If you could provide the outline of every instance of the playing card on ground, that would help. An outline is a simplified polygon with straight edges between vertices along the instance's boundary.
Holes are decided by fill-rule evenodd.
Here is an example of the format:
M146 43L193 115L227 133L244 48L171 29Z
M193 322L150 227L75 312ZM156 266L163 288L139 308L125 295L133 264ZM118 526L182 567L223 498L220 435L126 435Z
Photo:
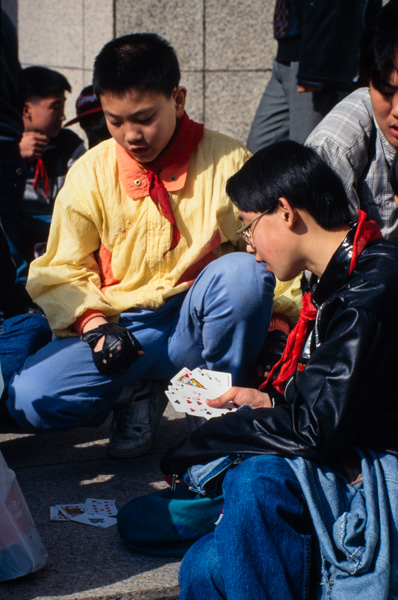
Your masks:
M85 512L79 515L78 515L72 519L75 522L81 523L93 526L102 528L106 528L116 524L117 520L116 518L104 515L95 514L95 513Z
M56 507L63 515L69 519L85 512L84 506L85 505L81 503L78 503L74 504L62 504L56 505Z
M92 513L104 516L115 516L118 512L115 504L115 500L103 499L88 498L84 504L85 512Z
M60 512L59 508L56 506L50 506L50 520L53 521L65 521L63 522L70 520L64 514Z
M50 506L50 519L53 521L73 521L102 528L106 528L116 524L117 520L113 517L118 513L114 499L103 499L87 498L85 503L65 504Z

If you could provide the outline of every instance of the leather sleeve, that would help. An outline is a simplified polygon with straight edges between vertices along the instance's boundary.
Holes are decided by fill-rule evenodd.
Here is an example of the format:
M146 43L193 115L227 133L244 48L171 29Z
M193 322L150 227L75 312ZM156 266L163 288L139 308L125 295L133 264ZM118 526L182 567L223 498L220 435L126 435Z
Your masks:
M303 371L290 380L285 391L285 403L272 409L256 409L249 411L240 411L210 420L200 427L186 440L162 457L161 468L165 474L182 474L189 465L208 462L223 455L236 454L273 454L290 457L299 456L309 459L325 458L342 450L349 444L369 443L372 432L377 436L374 404L377 397L379 410L387 392L376 386L376 380L380 383L379 371L386 366L383 356L388 357L393 341L374 314L363 308L344 308L342 299L337 297L325 307L323 317L327 326L320 333L323 343L314 350ZM398 414L395 408L395 421L389 426L391 431L380 432L380 438L387 441L389 437L395 440L398 423Z

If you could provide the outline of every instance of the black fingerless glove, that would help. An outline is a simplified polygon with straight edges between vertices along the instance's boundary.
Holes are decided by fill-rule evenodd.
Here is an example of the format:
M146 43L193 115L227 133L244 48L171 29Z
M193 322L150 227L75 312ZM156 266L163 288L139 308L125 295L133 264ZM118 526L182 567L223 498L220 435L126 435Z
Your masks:
M136 361L139 356L137 352L143 349L140 344L133 334L127 329L115 323L106 323L81 335L81 339L89 344L92 350L94 362L98 370L101 374L108 375L119 374L128 369L132 363ZM94 352L94 348L101 336L105 336L103 347L100 351Z

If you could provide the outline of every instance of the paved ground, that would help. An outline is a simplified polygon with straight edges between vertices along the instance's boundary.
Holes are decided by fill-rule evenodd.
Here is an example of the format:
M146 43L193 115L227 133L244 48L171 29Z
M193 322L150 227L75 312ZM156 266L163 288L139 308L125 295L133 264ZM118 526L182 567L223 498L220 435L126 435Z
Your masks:
M0 585L0 599L5 600L78 600L87 599L110 600L133 599L173 600L178 597L177 577L179 564L177 559L155 558L130 553L120 540L116 526L106 529L96 528L77 523L50 522L50 505L63 503L84 502L87 497L114 498L119 509L131 498L165 487L158 465L160 457L166 448L184 437L190 430L185 418L180 416L169 406L159 425L155 445L150 454L134 459L108 459L107 452L109 421L97 429L81 429L66 433L36 436L18 433L0 433L0 448L8 464L15 472L49 556L47 566L34 574Z

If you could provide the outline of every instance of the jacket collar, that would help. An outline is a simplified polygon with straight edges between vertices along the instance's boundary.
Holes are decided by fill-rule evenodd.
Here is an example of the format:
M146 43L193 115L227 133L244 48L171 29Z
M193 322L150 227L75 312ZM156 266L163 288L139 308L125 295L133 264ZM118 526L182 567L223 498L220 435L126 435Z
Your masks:
M149 195L149 182L145 167L140 165L123 147L116 143L116 156L119 174L123 186L128 196L135 200L140 199ZM168 192L176 192L180 190L185 186L189 162L189 158L179 163L165 168L160 172L160 177L165 187Z
M353 245L356 229L355 225L348 233L331 258L323 274L319 279L313 275L310 282L311 296L314 304L318 309L323 303L323 302L345 283L349 276L349 272L353 249Z

